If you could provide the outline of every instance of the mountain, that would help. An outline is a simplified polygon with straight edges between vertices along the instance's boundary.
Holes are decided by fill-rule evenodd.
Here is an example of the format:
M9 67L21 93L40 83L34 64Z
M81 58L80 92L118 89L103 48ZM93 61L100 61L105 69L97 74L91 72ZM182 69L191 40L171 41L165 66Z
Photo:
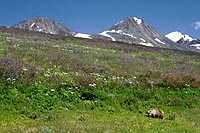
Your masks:
M73 32L60 24L52 19L47 18L43 17L38 17L24 21L20 22L17 24L11 27L27 30L30 31L36 31L52 34L58 34L63 35L70 36L74 33Z
M50 34L56 34L81 38L92 39L117 41L122 42L133 44L145 45L146 46L155 47L168 48L184 50L192 50L199 51L200 47L200 40L198 39L194 39L191 37L187 35L183 35L183 34L179 32L175 32L165 36L161 34L152 27L145 22L143 20L136 17L129 17L112 26L111 28L99 34L92 34L76 32L70 30L64 26L57 22L52 19L47 18L43 17L38 17L31 19L20 22L12 27L21 29L29 31L33 31L42 32Z
M184 46L188 47L193 50L200 50L200 39L196 39L190 36L191 35L184 34L178 31L174 31L176 32L172 32L166 35L166 37L179 44L183 46Z
M124 20L121 21L113 26L109 29L99 34L108 38L113 41L119 41L129 43L134 43L138 44L143 45L154 47L170 48L181 49L188 49L172 41L163 35L162 35L158 32L152 27L143 21L143 20L136 17L129 17Z

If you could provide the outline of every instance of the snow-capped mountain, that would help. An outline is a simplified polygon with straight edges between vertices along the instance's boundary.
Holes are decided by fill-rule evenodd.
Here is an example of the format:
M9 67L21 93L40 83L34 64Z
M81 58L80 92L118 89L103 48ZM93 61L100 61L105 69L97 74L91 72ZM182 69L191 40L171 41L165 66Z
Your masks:
M124 20L121 21L113 26L109 29L98 34L106 37L113 41L119 41L128 43L132 43L149 46L154 47L172 48L179 49L186 49L185 47L177 44L158 32L152 27L143 21L143 20L136 17L129 17Z
M38 17L24 21L20 22L12 27L26 30L31 31L36 31L52 34L59 34L63 35L70 36L74 33L73 32L60 24L52 19L47 18L43 17Z
M51 34L57 34L67 36L71 36L79 38L93 39L108 39L105 37L100 35L90 34L83 33L77 32L72 31L52 19L47 18L43 17L37 17L32 19L31 19L20 22L19 23L14 25L15 26L10 26L12 27L29 31L34 31L46 33Z
M194 49L200 50L200 40L198 39L196 39L186 34L184 34L178 31L174 31L176 32L172 32L166 35L166 37L179 44L183 46L189 47L191 49L196 50Z
M57 34L67 36L90 39L107 40L123 42L133 44L145 45L146 46L154 47L169 48L185 50L200 50L200 40L198 39L194 39L188 35L183 35L182 33L178 32L174 32L169 34L165 36L161 34L152 27L143 21L143 20L136 17L129 17L121 21L114 25L109 29L100 33L101 34L89 34L77 32L70 30L52 19L47 18L43 17L37 17L35 18L20 22L12 27L22 29L29 31L35 31L42 32L50 34Z
M185 34L185 35L182 33L178 31L174 31L176 32L172 32L166 35L166 37L167 37L172 40L172 41L177 42L182 39L185 41L190 41L195 40L193 38L188 35Z

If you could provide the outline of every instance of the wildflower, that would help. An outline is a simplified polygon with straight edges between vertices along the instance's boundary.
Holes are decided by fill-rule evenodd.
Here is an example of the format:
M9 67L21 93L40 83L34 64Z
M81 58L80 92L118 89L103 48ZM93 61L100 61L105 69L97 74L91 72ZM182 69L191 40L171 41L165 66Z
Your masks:
M50 74L46 74L45 72L44 76L46 77L50 77Z
M7 81L11 81L11 78L7 78Z
M186 87L190 87L190 85L189 84L185 84Z
M62 85L66 85L68 83L61 83Z
M23 68L23 71L27 71L28 69L27 68Z
M63 72L62 73L63 75L67 75L69 73Z
M56 91L54 90L56 89L51 89L52 92Z
M89 84L90 87L95 87L96 85L94 82L93 84Z

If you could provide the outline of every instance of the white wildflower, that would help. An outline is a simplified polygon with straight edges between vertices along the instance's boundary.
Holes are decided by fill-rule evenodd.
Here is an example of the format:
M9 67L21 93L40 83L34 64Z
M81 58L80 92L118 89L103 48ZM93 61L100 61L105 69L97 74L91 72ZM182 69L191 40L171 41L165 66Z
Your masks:
M66 85L68 83L61 83L62 85Z
M45 73L44 76L46 77L50 77L50 74Z
M29 70L26 68L21 69L24 71L25 71Z
M90 87L95 87L96 85L94 82L93 84L89 84Z
M56 91L54 90L56 89L51 89L52 92Z

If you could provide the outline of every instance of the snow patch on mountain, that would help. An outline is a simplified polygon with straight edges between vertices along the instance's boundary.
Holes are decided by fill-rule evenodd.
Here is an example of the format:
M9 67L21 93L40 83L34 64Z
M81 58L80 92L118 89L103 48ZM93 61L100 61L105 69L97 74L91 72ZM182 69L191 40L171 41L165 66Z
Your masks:
M123 32L123 35L126 35L133 38L137 38L131 34L128 34Z
M83 38L92 39L90 35L88 34L80 33L78 33L73 36L75 37Z
M105 36L111 38L113 40L111 41L116 41L115 38L114 38L110 35L106 33L111 32L109 31L103 31L105 32L101 32L99 35Z
M31 28L35 25L35 21L33 24L32 22Z
M194 45L190 45L193 46L200 50L200 44L192 44Z
M132 37L133 38L137 38L131 34L126 33L121 30L116 30L118 31L114 30L110 30L112 31L108 31L114 33L118 33L122 35L126 35Z
M176 42L183 38L185 41L193 41L194 39L188 35L185 35L180 32L176 31L174 32L172 32L166 35L166 37L167 37L171 40L175 42Z
M165 44L165 43L160 40L160 39L157 38L154 40L160 43Z
M144 42L146 42L146 40L142 38L139 39L142 40Z
M112 39L112 41L116 41L116 39L107 33L116 33L124 36L124 35L128 36L132 38L137 38L131 34L126 33L121 30L109 30L105 31L99 34L107 37L108 37Z
M133 17L137 24L141 24L142 22L142 20L137 18L138 17Z
M151 43L147 43L142 42L138 43L145 46L154 47Z

